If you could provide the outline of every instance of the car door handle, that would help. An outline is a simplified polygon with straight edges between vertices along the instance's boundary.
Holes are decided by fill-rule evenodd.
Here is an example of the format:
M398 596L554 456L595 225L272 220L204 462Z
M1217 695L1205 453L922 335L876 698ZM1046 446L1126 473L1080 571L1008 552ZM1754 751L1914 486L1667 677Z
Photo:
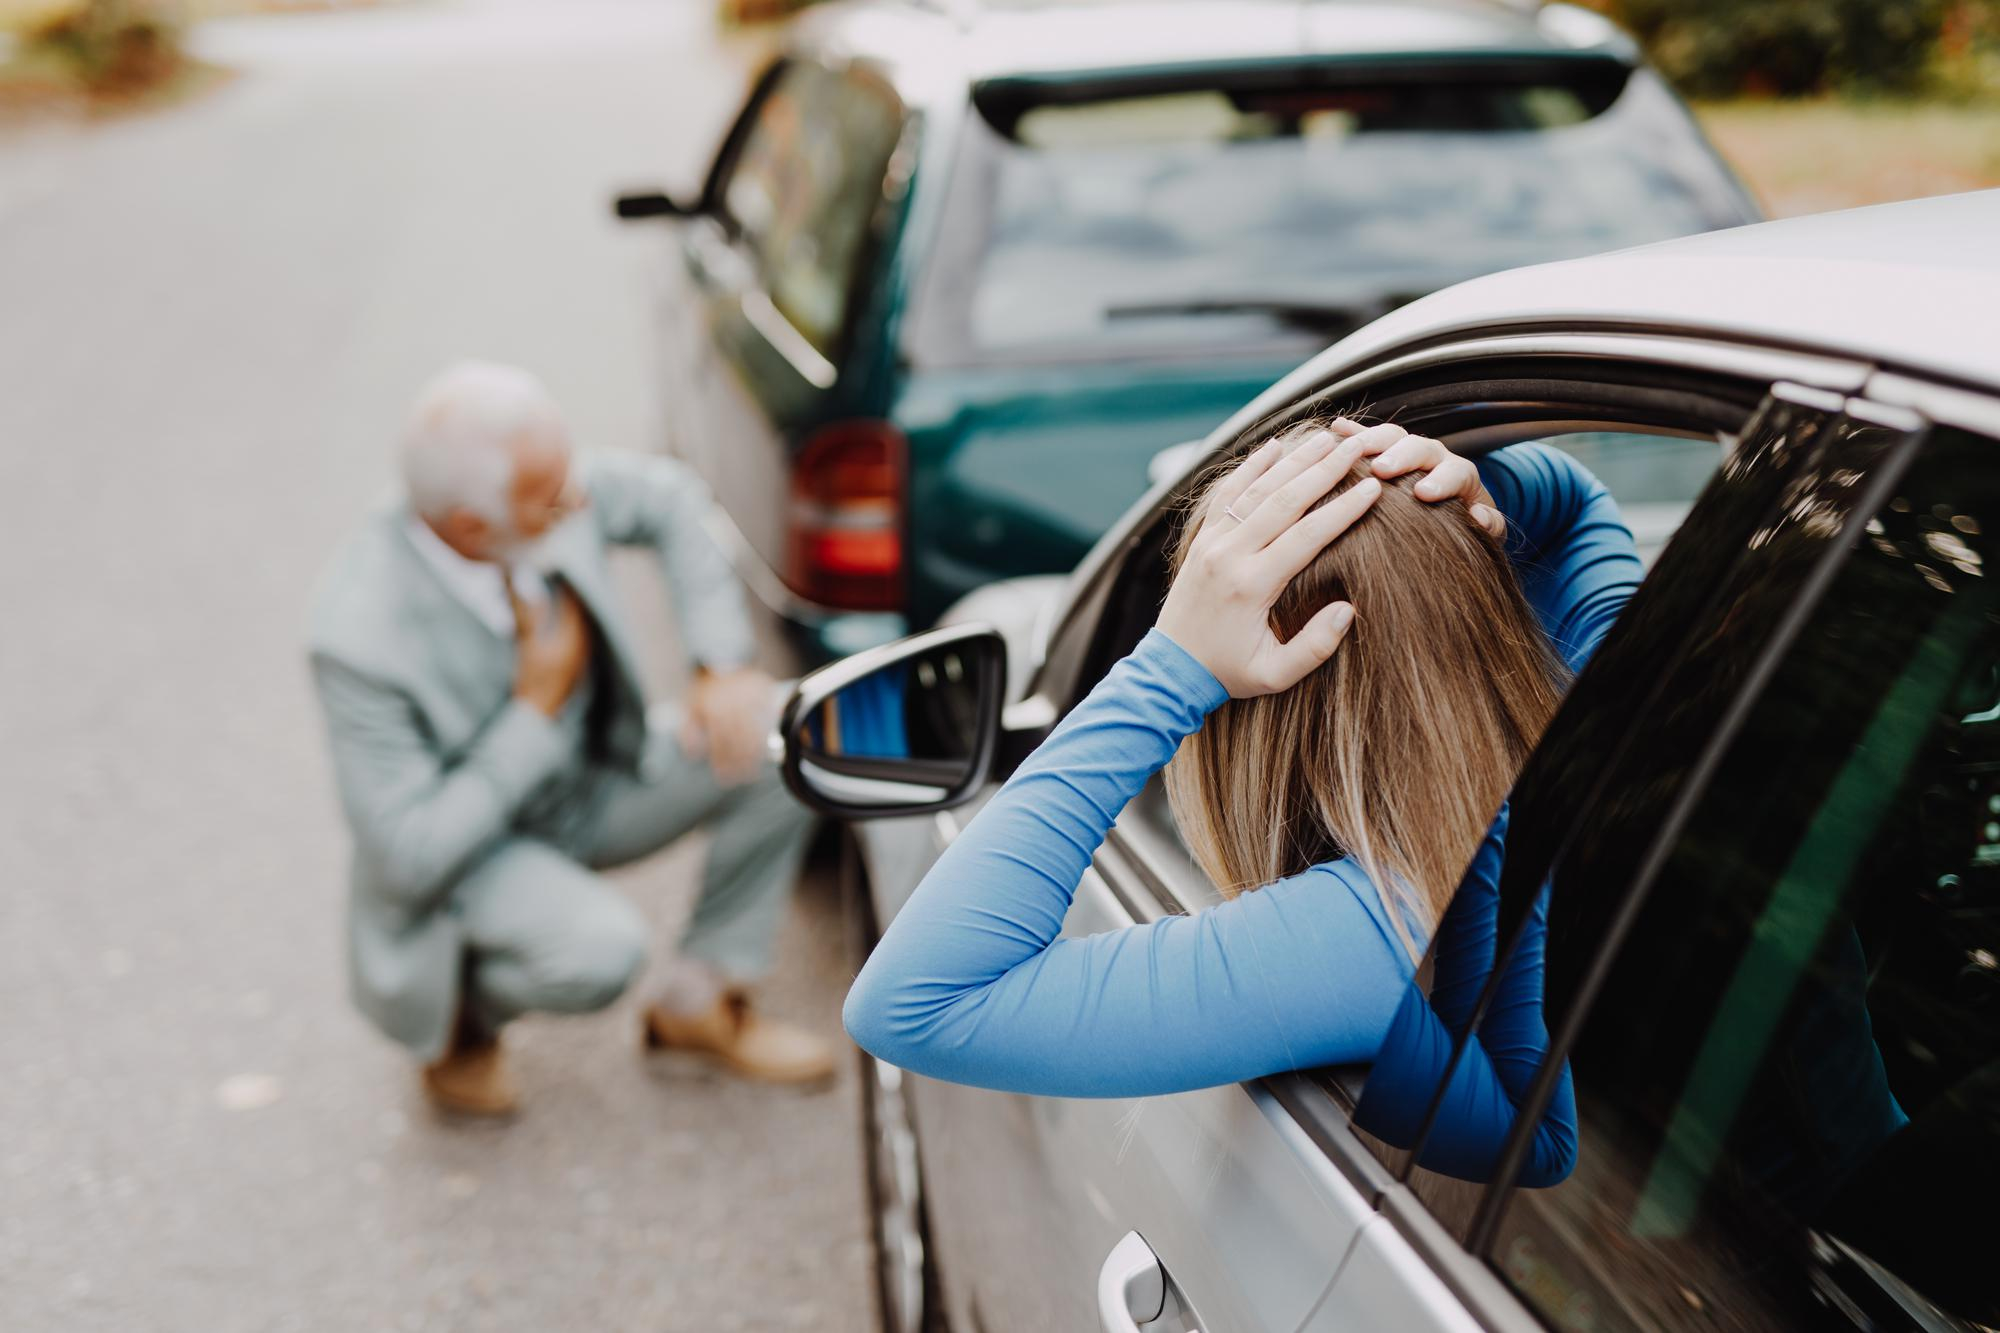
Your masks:
M1106 1333L1138 1333L1138 1325L1158 1319L1163 1312L1166 1292L1165 1273L1150 1245L1134 1230L1126 1234L1109 1253L1099 1272L1097 1295L1101 1329Z

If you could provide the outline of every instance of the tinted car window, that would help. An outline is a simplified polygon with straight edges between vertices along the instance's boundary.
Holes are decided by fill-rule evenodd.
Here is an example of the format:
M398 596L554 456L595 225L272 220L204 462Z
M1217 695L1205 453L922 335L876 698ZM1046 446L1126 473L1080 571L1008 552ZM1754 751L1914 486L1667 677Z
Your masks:
M1349 75L1346 83L1240 75L1164 90L1079 101L1059 90L983 97L974 150L980 187L957 192L952 229L978 238L956 293L961 340L976 350L1085 344L1141 348L1306 336L1322 342L1398 304L1475 274L1697 232L1746 220L1741 197L1667 93L1649 75L1607 62L1571 62L1570 74L1516 79L1446 67L1430 77Z
M1989 441L1940 432L1880 506L1764 685L1664 859L1571 1053L1580 1114L1580 1163L1564 1185L1516 1194L1498 1230L1492 1257L1525 1298L1560 1328L1730 1329L1987 1326L2000 1321L1994 1201L2000 1188L2000 603L1986 569L2000 554L2000 478Z
M887 85L858 69L837 72L808 61L785 67L764 98L721 191L722 208L755 254L771 300L822 354L835 355L871 221L881 200L886 166L903 126L901 105Z
M1606 641L1576 681L1515 786L1501 885L1499 939L1512 939L1518 920L1555 871L1547 941L1548 1026L1558 1032L1644 856L1704 751L1813 570L1837 545L1876 465L1906 441L1899 431L1842 421L1840 398L1787 389L1760 408ZM1482 1193L1416 1168L1411 1182L1453 1234L1468 1240ZM1375 1127L1398 1150L1419 1145L1420 1124L1378 1122ZM1446 1028L1463 1040L1465 1014L1440 1012ZM1391 1167L1407 1166L1408 1153L1388 1152Z

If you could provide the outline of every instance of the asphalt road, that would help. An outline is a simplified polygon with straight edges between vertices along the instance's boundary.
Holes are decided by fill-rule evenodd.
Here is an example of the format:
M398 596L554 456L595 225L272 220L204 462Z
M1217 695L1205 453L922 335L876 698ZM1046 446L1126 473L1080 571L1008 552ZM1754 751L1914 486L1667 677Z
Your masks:
M238 21L201 32L201 51L238 75L189 105L108 122L0 128L0 727L0 1329L862 1329L873 1323L854 1072L818 1096L678 1079L647 1067L637 1050L637 997L590 1019L525 1021L513 1033L526 1114L510 1127L446 1125L426 1111L407 1060L349 1012L340 957L343 843L299 646L303 612L322 558L388 482L401 410L426 373L460 354L518 360L545 376L588 444L642 448L657 432L652 295L665 235L613 224L604 203L617 185L694 176L741 86L749 53L716 44L706 0L552 0L540 6L470 2ZM833 1034L847 970L830 893L810 884L788 926L770 1005ZM667 941L688 899L692 848L623 877ZM627 585L648 625L666 624L659 588L636 574ZM672 650L658 633L657 682L672 687Z

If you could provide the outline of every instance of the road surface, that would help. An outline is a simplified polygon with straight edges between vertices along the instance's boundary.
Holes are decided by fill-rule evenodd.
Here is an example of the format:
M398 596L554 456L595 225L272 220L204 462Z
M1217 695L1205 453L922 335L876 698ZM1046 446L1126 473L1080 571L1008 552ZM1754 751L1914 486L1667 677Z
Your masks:
M866 1329L873 1321L854 1072L818 1096L671 1078L639 1057L636 997L597 1017L523 1022L512 1039L526 1112L510 1127L445 1125L427 1112L407 1061L349 1011L341 959L343 842L300 648L304 609L324 555L388 483L399 416L423 377L468 353L521 362L544 375L588 445L643 448L657 433L651 297L666 233L614 224L604 204L617 186L694 178L743 84L750 52L716 42L705 0L554 0L542 5L462 2L241 20L200 31L200 51L237 76L185 106L106 122L0 128L0 616L0 868L0 1327L11 1329ZM788 927L771 1005L834 1035L847 970L830 893L807 891ZM666 942L686 905L693 858L681 852L622 878ZM627 570L643 621L667 624L658 586ZM675 676L662 631L655 676L667 688Z

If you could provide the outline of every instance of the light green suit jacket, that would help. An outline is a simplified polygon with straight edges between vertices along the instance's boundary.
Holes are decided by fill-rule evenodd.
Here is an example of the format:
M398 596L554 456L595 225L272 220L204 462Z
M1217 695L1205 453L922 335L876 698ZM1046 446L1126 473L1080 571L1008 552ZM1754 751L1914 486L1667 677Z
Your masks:
M398 503L375 514L335 555L317 590L308 634L311 664L328 731L339 793L353 837L349 922L350 975L356 1003L385 1033L430 1059L444 1048L456 1008L464 949L449 898L456 881L511 831L529 798L586 764L572 733L512 696L516 650L451 592L410 540L407 507ZM703 526L709 498L701 482L680 464L657 456L621 453L584 456L577 460L591 503L551 537L553 564L589 610L599 632L593 753L587 762L636 773L646 749L645 705L635 659L608 581L607 547L632 544L656 550L669 583L683 643L694 662L719 669L744 664L754 654L751 630L734 572Z

